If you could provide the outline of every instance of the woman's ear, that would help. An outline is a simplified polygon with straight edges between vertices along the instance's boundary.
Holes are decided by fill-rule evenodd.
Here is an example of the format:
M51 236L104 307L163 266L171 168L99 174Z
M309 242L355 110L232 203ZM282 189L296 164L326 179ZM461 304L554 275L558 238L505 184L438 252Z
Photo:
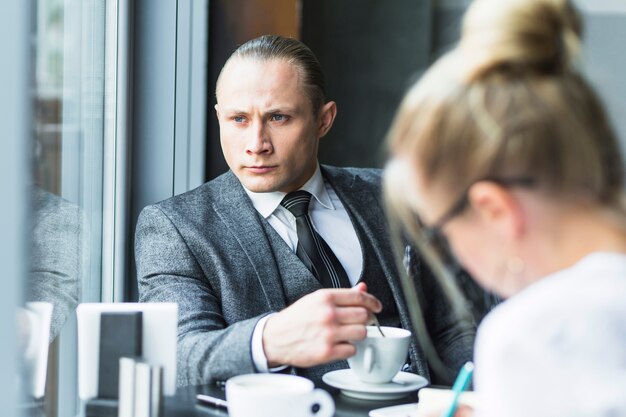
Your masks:
M334 122L337 112L337 107L335 101L329 101L321 107L318 117L318 127L319 125L318 133L318 137L321 138L326 135L332 126Z
M488 181L479 181L471 186L468 192L468 197L469 203L480 218L487 225L493 227L495 232L505 239L515 240L520 237L524 230L524 219L522 207L517 197L507 188L494 182Z

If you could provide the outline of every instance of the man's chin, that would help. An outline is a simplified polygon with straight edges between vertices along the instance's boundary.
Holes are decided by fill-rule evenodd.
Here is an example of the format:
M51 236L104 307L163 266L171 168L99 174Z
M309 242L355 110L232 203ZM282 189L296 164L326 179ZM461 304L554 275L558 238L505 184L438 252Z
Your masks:
M277 191L278 187L273 182L263 181L254 181L246 180L242 181L240 178L240 181L245 188L250 191L256 193L267 193Z
M278 190L268 187L245 187L250 191L256 193L268 193L277 191Z

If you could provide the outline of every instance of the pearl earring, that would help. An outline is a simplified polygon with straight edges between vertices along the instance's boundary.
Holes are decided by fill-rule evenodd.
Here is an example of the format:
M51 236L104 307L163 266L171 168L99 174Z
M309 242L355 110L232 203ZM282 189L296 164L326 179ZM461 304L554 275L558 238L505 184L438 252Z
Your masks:
M509 273L513 275L517 275L521 274L524 270L525 268L525 264L523 260L521 258L517 257L512 257L507 260L506 264L506 268Z

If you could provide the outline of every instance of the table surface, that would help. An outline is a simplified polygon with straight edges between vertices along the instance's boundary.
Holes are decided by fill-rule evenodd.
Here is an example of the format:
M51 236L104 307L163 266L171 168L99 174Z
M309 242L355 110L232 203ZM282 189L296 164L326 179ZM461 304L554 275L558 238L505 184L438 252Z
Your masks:
M225 399L225 394L223 388L215 385L205 385L201 386L194 386L179 388L175 397L165 397L165 410L164 417L186 417L205 416L226 417L228 414L225 409L199 402L195 398L197 394L206 394L218 398ZM388 400L364 400L348 397L342 394L338 390L326 385L319 386L328 391L333 397L336 409L335 414L336 417L367 417L370 410L394 405L412 403L417 401L417 395L415 391L400 399Z

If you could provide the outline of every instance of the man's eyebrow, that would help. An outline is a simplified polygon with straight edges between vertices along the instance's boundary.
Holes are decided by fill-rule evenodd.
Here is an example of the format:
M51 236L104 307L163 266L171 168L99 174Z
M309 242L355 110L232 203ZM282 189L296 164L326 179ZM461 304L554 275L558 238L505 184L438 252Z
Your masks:
M221 111L226 114L245 114L249 113L245 110L232 107L234 108L226 108Z
M275 106L265 111L265 113L269 114L284 113L298 113L299 111L299 107L289 106Z
M270 114L268 115L284 113L293 114L300 114L300 106L291 106L287 105L283 106L278 106L274 106L270 108L263 111L264 114ZM221 108L221 112L226 115L246 115L250 113L248 110L242 108L232 107L227 107L225 108Z

